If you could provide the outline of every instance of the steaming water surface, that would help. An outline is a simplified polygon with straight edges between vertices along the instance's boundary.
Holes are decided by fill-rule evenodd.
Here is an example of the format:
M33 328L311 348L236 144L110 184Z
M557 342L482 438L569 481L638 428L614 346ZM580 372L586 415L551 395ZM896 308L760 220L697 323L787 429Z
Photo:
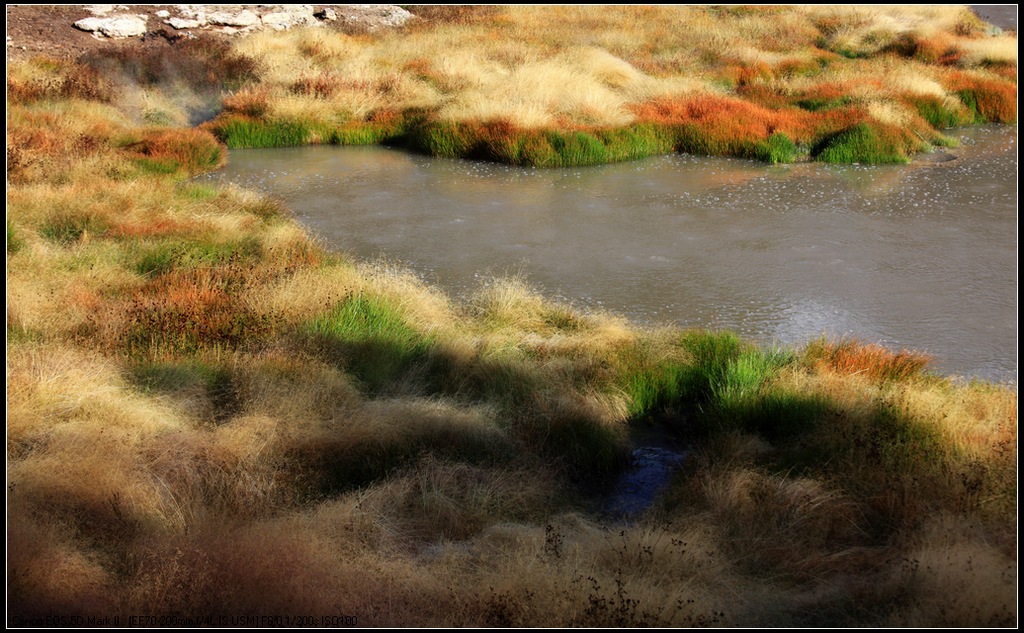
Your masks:
M403 263L456 296L471 292L490 276L522 271L530 284L549 295L585 307L607 309L645 323L730 329L759 342L799 345L823 333L926 351L937 356L935 368L948 373L1016 383L1017 126L991 126L952 131L962 144L956 150L928 155L908 166L832 166L808 163L775 167L743 160L674 155L627 163L575 169L526 169L473 161L436 159L380 147L318 147L232 151L229 167L211 176L281 197L301 221L330 245L361 258L383 256Z

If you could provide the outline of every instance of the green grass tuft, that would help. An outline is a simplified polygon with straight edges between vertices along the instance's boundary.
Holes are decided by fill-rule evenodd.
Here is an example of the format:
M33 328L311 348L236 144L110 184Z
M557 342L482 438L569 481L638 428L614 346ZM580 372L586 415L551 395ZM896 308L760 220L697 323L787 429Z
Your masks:
M418 123L412 127L409 134L404 140L414 150L433 156L448 158L466 157L471 155L478 141L465 123L432 121L425 123Z
M8 255L13 254L21 250L25 245L24 240L20 237L9 219L8 218L6 225L6 233L7 237L6 242Z
M171 158L159 158L142 157L133 159L133 163L137 166L142 173L146 174L169 175L177 173L181 169L181 165L178 161Z
M701 402L710 402L714 397L717 389L724 379L730 363L738 358L742 350L742 342L736 334L729 332L705 332L696 331L683 334L679 343L692 359L685 380L685 393L691 398Z
M646 124L617 129L599 129L566 131L521 129L502 122L479 124L460 122L422 121L410 127L404 139L410 148L428 155L451 158L476 158L518 165L540 167L569 167L594 165L630 160L669 153L675 148L675 137L666 126Z
M626 371L621 379L621 388L629 398L628 414L632 418L641 418L679 404L687 394L687 386L693 370L687 365L676 362L663 362L639 367L630 371Z
M259 120L240 116L228 116L217 119L209 125L209 130L231 149L254 148L268 148L304 145L309 142L310 130L308 123L300 121Z
M813 112L824 111L839 108L850 104L853 100L849 97L837 97L833 98L823 97L806 97L796 101L795 104L801 108Z
M39 231L40 235L48 240L62 245L66 245L76 242L86 234L102 234L108 227L106 220L98 217L86 210L60 210L50 214L41 225Z
M221 243L215 243L198 240L189 240L170 238L151 243L141 243L136 247L129 249L128 255L136 272L142 275L152 277L167 273L177 269L183 270L229 263L253 262L258 260L264 252L259 241L251 236L242 239Z
M797 155L798 151L796 144L786 135L782 133L774 133L763 143L757 143L756 155L757 159L772 164L793 162Z
M176 190L187 200L198 202L210 200L217 197L219 193L218 189L214 186L195 183L183 183Z
M761 434L771 439L781 436L794 435L804 429L820 415L822 406L818 399L807 397L771 387L771 382L781 369L794 361L795 354L780 350L749 349L728 363L718 382L712 385L712 397L704 407L698 422L704 429L727 430L743 430Z
M909 162L908 153L924 148L924 143L918 140L914 142L899 130L880 124L863 122L823 140L812 152L812 156L820 162L848 164L854 163L873 164L903 164Z
M906 98L917 110L920 115L931 125L938 129L949 128L968 124L973 122L973 117L968 109L951 108L940 98L928 95L916 95Z
M230 148L269 148L295 146L311 144L364 145L391 143L401 138L406 125L399 119L382 122L353 122L340 125L316 121L267 119L235 114L225 114L205 126Z
M725 409L741 407L759 396L761 388L777 368L785 364L789 358L784 354L756 350L743 353L728 363L719 382L713 386L713 405Z
M370 296L357 295L342 302L327 314L315 319L305 327L306 333L320 339L328 348L329 352L337 355L351 373L356 376L371 393L378 393L400 378L416 364L424 360L430 347L426 338L408 325L404 318L397 310L382 299Z
M787 439L800 437L819 423L828 410L827 400L817 396L803 394L762 385L757 395L729 402L728 406L720 406L713 414L715 426L721 429L730 428L741 429L758 434L770 440Z

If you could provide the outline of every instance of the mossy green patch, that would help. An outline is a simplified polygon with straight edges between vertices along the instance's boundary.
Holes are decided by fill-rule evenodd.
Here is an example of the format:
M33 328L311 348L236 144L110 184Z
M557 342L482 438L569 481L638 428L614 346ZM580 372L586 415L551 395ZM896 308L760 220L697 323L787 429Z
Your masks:
M177 173L181 168L181 164L176 160L169 158L161 158L139 157L132 160L142 173L147 174L169 175Z
M182 183L175 191L185 199L190 201L201 202L211 200L217 197L220 193L215 186L207 185L196 183Z
M108 227L108 221L85 209L69 208L55 211L49 214L40 225L39 234L48 240L63 245L67 245L78 241L84 234L97 235L102 234Z
M812 112L816 112L829 110L837 108L850 104L853 101L851 97L807 97L796 100L794 104L801 108Z
M9 218L6 222L6 246L8 255L16 253L24 248L25 242L18 234L18 232L12 224Z
M205 266L214 266L234 262L252 262L258 260L263 254L262 245L256 237L248 236L241 239L224 242L215 242L174 238L132 243L126 251L129 260L137 273L151 277L164 274L176 269L190 269Z

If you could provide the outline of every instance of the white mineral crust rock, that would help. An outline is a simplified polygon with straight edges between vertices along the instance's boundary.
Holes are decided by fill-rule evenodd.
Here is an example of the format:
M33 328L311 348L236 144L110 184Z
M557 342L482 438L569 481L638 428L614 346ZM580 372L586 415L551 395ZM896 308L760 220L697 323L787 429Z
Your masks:
M225 11L219 11L209 14L208 19L210 23L215 25L242 28L253 26L260 23L260 16L248 9L244 9L237 13Z
M118 16L107 18L85 18L74 23L75 27L85 31L97 33L110 38L124 38L141 36L147 31L146 20L137 16Z

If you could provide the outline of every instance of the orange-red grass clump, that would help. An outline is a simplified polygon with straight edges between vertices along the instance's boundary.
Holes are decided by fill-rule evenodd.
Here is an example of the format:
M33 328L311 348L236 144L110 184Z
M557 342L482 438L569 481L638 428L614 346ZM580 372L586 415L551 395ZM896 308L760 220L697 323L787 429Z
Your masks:
M240 305L239 295L244 282L240 271L228 267L175 270L151 281L132 297L97 314L88 328L80 334L90 339L96 334L112 348L130 352L194 352L204 348L233 347L260 340L272 330L273 318L254 314Z
M140 159L145 161L159 171L164 170L171 172L181 169L189 173L195 173L219 167L226 159L226 153L214 135L204 129L167 129L147 130L142 133L141 137L126 144L126 148L136 153Z
M998 123L1015 123L1017 119L1017 88L1014 76L1014 83L965 71L951 71L945 76L943 83L946 89L957 94L968 108L972 110L979 121Z
M114 222L103 235L113 238L125 238L129 239L176 236L183 236L193 234L199 230L202 225L198 222L168 218L161 218L149 221L133 221L129 220Z
M809 344L805 352L806 359L820 368L824 368L845 375L862 375L876 381L883 381L907 379L920 374L932 360L929 355L919 352L903 350L895 352L877 344L865 344L852 339L846 339L837 341L821 339Z
M640 120L670 126L695 125L700 150L717 155L726 154L743 155L742 145L765 140L773 134L781 133L798 143L811 143L825 133L849 127L864 119L865 115L860 109L844 108L818 113L795 108L772 109L735 98L715 95L702 95L697 97L678 100L655 100L635 107L634 112Z

